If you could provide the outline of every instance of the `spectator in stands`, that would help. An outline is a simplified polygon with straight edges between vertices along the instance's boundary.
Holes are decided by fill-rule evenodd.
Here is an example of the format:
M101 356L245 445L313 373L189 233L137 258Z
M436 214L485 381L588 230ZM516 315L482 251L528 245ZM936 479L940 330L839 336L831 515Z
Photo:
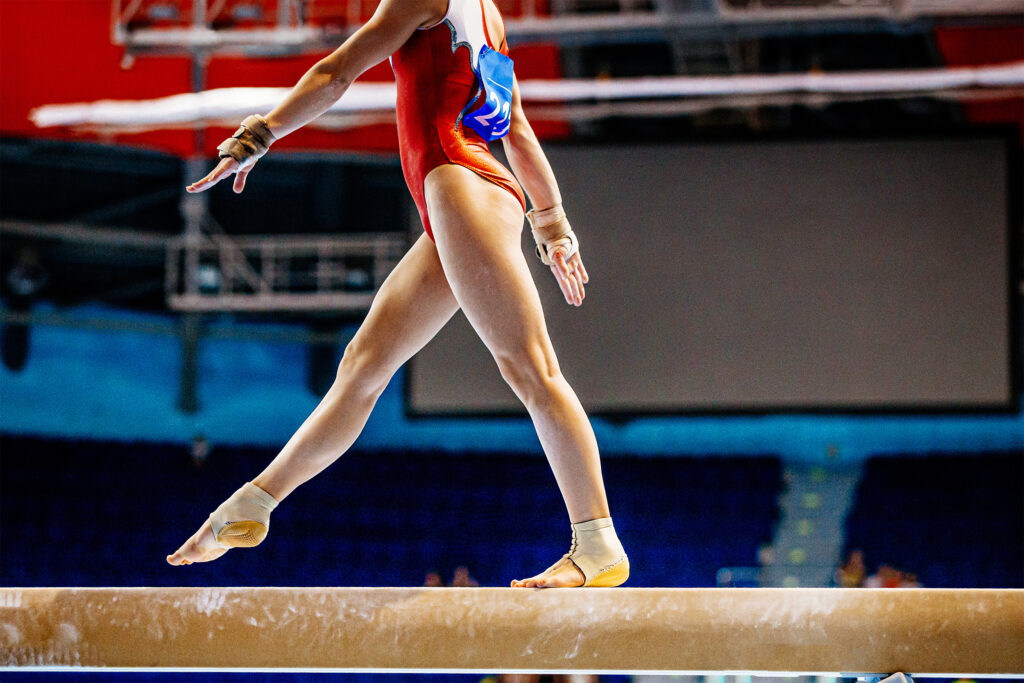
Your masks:
M190 448L190 457L193 464L197 469L202 468L206 462L210 451L210 444L204 435L200 433L193 437Z
M774 564L774 550L771 541L765 541L758 547L757 556L759 565L763 567L767 567Z
M479 585L478 581L472 578L467 567L463 565L461 565L455 568L451 584L452 587L478 587Z
M863 587L866 575L866 569L863 551L859 549L854 549L850 553L846 561L837 569L835 577L835 584L839 587L848 588Z
M923 586L919 581L917 575L912 573L904 572L901 579L900 587L905 588L919 588Z
M452 579L448 586L453 587L479 587L479 582L470 575L468 568L464 565L460 565L455 568ZM441 587L445 586L440 573L436 570L432 570L427 573L423 585L427 587Z
M900 588L903 577L903 573L898 569L886 564L881 564L876 573L868 577L864 583L864 587L871 588Z
M873 575L867 578L864 583L864 587L875 588L918 588L922 586L917 577L914 573L903 571L887 564L879 565L878 571Z

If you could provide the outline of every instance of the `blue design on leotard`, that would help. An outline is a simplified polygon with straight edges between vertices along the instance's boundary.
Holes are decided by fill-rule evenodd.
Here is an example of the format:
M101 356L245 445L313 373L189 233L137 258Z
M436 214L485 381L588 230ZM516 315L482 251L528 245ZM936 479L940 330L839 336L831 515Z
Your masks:
M511 105L513 89L513 60L484 44L479 54L477 76L485 95L485 101L478 109L465 115L462 121L489 142L501 138L509 132L511 117ZM467 107L476 99L476 94Z

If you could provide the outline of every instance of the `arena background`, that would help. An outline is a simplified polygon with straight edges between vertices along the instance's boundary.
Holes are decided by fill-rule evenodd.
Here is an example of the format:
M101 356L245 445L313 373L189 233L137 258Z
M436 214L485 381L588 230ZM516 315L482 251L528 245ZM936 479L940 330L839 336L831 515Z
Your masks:
M884 585L1024 588L1024 438L1021 253L1024 80L919 90L915 74L984 72L1024 61L1024 8L992 1L983 14L960 2L939 10L912 2L517 2L503 2L518 79L632 87L640 77L906 76L900 87L841 94L790 90L752 95L725 79L716 95L526 102L556 169L593 278L583 309L565 307L550 276L530 258L564 370L593 414L613 515L633 563L632 586L832 586L858 573L836 569L862 549L866 576ZM535 435L465 322L458 319L388 386L353 451L279 507L267 543L207 565L173 568L163 561L227 495L266 463L316 405L382 274L420 229L400 171L394 125L386 111L350 112L280 140L254 171L242 196L218 186L199 201L183 192L235 125L212 113L170 123L98 119L102 107L222 88L289 87L374 7L372 2L299 1L316 37L299 46L263 41L199 54L183 39L146 44L144 34L192 27L193 0L0 0L0 352L0 584L5 586L422 585L429 571L494 587L542 568L563 553L569 525ZM228 0L205 25L221 32L273 25L285 0ZM40 107L95 103L76 122L44 126ZM364 83L390 82L386 63L365 74ZM586 18L612 15L621 23L596 31ZM44 680L44 675L3 671L2 678ZM188 674L207 681L240 675ZM633 22L642 12L664 23Z

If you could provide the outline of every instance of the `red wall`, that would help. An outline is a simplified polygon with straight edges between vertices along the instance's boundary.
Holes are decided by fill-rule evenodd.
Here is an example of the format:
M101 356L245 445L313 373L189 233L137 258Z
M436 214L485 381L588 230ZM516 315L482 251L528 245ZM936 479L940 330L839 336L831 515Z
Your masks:
M103 136L57 128L37 129L27 117L30 109L45 104L94 101L101 99L146 99L190 91L190 66L187 57L139 57L130 69L121 68L122 49L110 43L110 0L0 0L0 135L99 140L164 150L183 156L192 152L192 132L185 130ZM949 65L972 65L1024 59L1024 27L944 29L937 31L938 44ZM248 86L291 86L322 54L270 59L215 57L209 65L207 87ZM279 148L317 148L395 151L398 145L393 125L382 125L341 132L300 130L277 143ZM526 45L512 48L520 78L556 78L560 76L557 47L549 45ZM1024 100L1018 99L965 105L968 119L977 122L1015 122L1024 127ZM541 137L566 137L569 128L564 123L536 123ZM205 151L209 155L231 129L209 129ZM363 76L366 80L391 80L389 67L382 63Z
M0 0L0 135L95 140L158 149L184 156L192 153L192 131L182 130L103 136L60 128L37 129L27 116L32 108L46 104L95 101L102 99L147 99L191 91L189 58L185 57L138 57L130 68L121 68L123 49L110 43L111 0ZM206 88L238 86L292 86L315 61L327 53L295 57L258 59L218 57L210 60ZM393 124L336 132L310 129L298 131L278 142L277 148L347 149L396 152L397 140ZM524 45L511 51L520 78L556 78L560 76L557 47L545 45ZM205 153L212 156L216 146L232 129L208 129ZM541 137L562 137L568 133L566 124L536 125ZM364 80L392 80L391 70L385 62L363 75Z
M63 129L37 129L27 117L31 108L44 104L91 101L99 99L143 99L189 91L189 65L186 59L158 57L141 60L130 70L120 69L121 49L110 42L110 3L104 0L0 0L0 134L69 139L100 139L93 135L79 135ZM115 136L112 141L158 148L183 154L190 150L191 133L187 131Z
M975 66L1024 60L1024 27L985 27L945 28L936 30L936 37L939 48L947 64L951 66ZM998 123L1017 123L1024 135L1024 97L1001 100L965 103L965 116L968 121L985 124Z

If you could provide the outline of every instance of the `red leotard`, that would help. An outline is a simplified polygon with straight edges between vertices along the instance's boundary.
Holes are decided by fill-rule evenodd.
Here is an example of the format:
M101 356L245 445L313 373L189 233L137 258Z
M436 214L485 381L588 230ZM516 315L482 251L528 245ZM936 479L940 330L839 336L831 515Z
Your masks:
M494 158L483 138L462 122L463 114L477 105L482 93L473 67L484 41L494 49L487 30L482 0L450 0L446 17L433 27L418 30L391 58L397 86L397 124L403 173L428 237L433 238L425 201L423 184L425 176L435 167L445 164L459 164L512 193L525 209L525 196L514 176ZM508 55L507 43L503 39L499 52Z

